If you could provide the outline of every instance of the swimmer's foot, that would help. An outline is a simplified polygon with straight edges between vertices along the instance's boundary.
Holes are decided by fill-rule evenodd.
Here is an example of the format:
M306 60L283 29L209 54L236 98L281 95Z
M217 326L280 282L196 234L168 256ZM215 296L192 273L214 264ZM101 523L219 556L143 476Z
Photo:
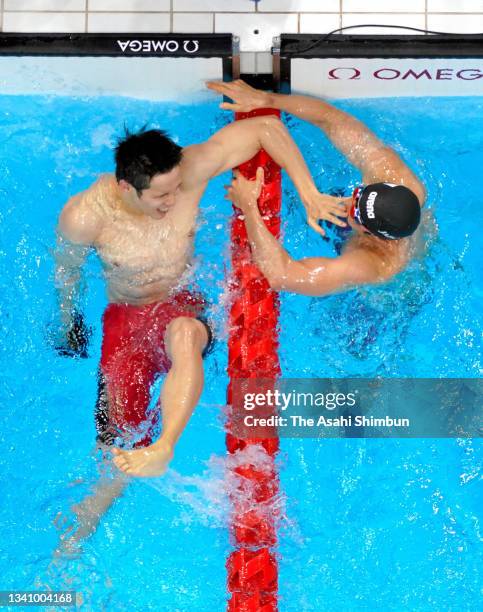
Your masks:
M162 440L158 440L157 442L147 447L137 449L130 451L126 451L113 447L112 451L115 456L113 460L116 466L122 471L130 476L147 477L153 477L162 475L166 470L169 463L174 456L173 447Z

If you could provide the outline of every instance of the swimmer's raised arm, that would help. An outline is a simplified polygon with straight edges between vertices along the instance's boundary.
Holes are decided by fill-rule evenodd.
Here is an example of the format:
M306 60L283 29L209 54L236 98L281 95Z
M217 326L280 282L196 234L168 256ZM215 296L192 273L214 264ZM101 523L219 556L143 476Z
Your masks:
M282 122L276 116L268 115L235 122L221 129L204 143L188 147L183 150L182 168L184 188L193 189L213 177L233 168L250 159L261 149L265 150L279 166L286 170L293 182L307 211L307 221L318 233L323 233L317 223L317 219L324 219L342 226L346 225L338 218L346 215L345 209L336 202L321 195L315 185L301 153Z
M258 208L257 202L263 183L263 170L259 167L255 181L248 181L238 172L227 190L227 198L244 212L245 223L254 261L266 278L273 289L289 291L306 295L319 296L341 291L357 285L379 282L386 279L382 275L377 259L367 252L353 251L334 259L322 257L294 260L267 228Z
M183 157L182 164L189 163L189 173L183 179L184 183L188 181L199 183L204 182L253 158L263 147L281 167L287 170L302 198L309 195L316 188L303 158L298 148L285 127L279 119L273 115L268 115L231 123L218 131L204 143L187 147L183 151Z
M229 83L213 82L208 83L207 87L232 99L234 103L223 103L220 108L244 112L259 108L275 108L292 114L317 126L323 130L332 143L347 159L351 163L361 171L364 183L387 182L405 185L415 193L422 205L425 199L425 188L408 166L404 163L394 150L381 142L373 132L353 116L320 99L299 95L285 95L266 92L254 89L239 79Z

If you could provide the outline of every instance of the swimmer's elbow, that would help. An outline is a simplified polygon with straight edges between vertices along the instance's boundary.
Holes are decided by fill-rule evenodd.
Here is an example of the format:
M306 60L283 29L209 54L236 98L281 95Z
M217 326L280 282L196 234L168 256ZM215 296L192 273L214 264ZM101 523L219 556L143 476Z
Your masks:
M287 272L284 266L276 267L272 266L268 269L265 269L264 272L265 277L267 280L271 289L275 291L282 291L285 287L287 276Z
M282 277L279 275L271 274L267 276L266 277L268 282L271 289L275 291L280 291L284 289L284 283Z
M280 280L281 277L279 273L271 267L270 268L266 267L264 268L260 265L260 269L269 285L271 289L275 290L279 290Z
M274 114L268 114L270 115L265 115L260 117L260 123L265 126L275 129L283 128L285 130L284 125L280 118L278 117Z
M306 272L302 262L296 261L290 257L287 253L283 253L275 265L273 263L264 273L269 283L271 289L275 291L292 291L293 287L297 287L305 280Z

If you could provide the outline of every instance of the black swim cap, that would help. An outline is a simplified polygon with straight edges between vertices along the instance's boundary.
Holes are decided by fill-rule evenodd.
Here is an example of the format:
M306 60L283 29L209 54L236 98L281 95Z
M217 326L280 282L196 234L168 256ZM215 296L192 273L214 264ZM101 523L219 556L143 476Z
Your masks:
M404 186L387 183L374 183L365 187L360 196L358 204L360 219L365 228L371 233L381 238L393 240L409 236L414 233L420 223L421 209L418 198L411 190Z

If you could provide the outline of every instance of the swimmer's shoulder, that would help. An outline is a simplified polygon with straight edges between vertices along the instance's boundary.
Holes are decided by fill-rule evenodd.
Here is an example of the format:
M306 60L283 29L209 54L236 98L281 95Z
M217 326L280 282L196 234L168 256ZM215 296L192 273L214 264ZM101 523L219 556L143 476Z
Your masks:
M71 197L63 208L59 217L58 230L63 237L76 244L94 245L104 225L105 209L106 200L113 198L116 182L114 176L109 174L103 174L87 189Z
M367 185L372 183L383 182L393 183L397 185L403 185L412 190L418 199L421 207L424 206L427 196L426 188L423 182L392 148L383 144L378 148L374 149L366 158L365 162L366 166L363 175L363 182Z
M114 175L109 173L106 173L99 176L97 180L84 192L82 194L85 205L98 205L111 204L119 198L119 189L117 181Z
M358 274L362 277L366 277L366 282L370 282L375 284L385 282L403 270L409 260L409 245L406 239L397 242L383 241L371 236L360 235L353 236L348 240L345 248L340 257L344 259L348 264L358 268Z

